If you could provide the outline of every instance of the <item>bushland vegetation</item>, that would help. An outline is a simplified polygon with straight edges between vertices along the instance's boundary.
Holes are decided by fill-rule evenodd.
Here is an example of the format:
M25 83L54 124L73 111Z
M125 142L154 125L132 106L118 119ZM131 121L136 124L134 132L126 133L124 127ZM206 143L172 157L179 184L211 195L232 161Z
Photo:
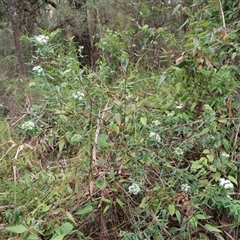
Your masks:
M0 1L0 4L0 149L0 239L56 240L67 239L97 239L142 240L149 239L236 240L240 238L239 228L240 216L240 178L239 173L240 153L240 39L239 4L238 0L178 1L145 1L141 0L131 1L118 0L110 1L39 1L23 1Z

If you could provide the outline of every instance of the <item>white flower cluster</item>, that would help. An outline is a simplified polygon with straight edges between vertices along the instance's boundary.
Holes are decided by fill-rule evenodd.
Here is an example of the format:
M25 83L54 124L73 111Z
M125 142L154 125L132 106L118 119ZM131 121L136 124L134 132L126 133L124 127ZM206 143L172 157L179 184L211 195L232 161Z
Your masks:
M130 194L136 195L140 192L140 188L138 184L134 183L130 186L129 187L128 189Z
M66 70L61 74L65 75L70 72L71 72L71 69L68 69Z
M174 152L175 154L179 155L183 155L184 152L183 151L181 148L177 147Z
M204 106L204 110L207 111L212 111L212 109L210 105L209 104L205 104Z
M41 45L47 44L49 40L49 37L44 35L37 35L39 36L34 36L34 38L38 44L39 43Z
M181 191L184 192L189 192L190 189L190 185L188 184L182 184L181 187Z
M84 95L85 94L79 91L78 91L74 93L73 92L72 97L75 99L81 101L83 99Z
M43 68L40 66L36 66L31 70L35 71L40 74L41 73L43 72Z
M36 83L34 82L30 82L28 86L31 88L36 86Z
M31 121L26 121L28 122L24 122L21 127L23 130L33 130L35 126L35 124Z
M219 181L219 185L224 187L226 189L233 189L234 187L234 186L230 180L226 180L225 178L221 178Z
M228 158L230 157L230 155L224 152L220 155L223 157Z
M159 120L155 120L152 122L155 126L159 126L161 124Z
M154 132L150 132L149 137L154 139L155 140L160 143L161 141L161 137L159 136L160 135Z

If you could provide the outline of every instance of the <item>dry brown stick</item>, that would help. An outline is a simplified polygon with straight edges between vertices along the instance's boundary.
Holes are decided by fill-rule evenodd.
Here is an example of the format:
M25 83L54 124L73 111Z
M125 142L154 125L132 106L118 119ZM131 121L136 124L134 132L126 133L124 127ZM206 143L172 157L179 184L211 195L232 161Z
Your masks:
M1 161L11 150L13 148L16 146L17 146L17 144L11 140L9 140L9 141L5 143L0 145L1 146L8 143L12 143L12 145L2 157L0 160Z
M236 239L232 237L227 231L223 230L224 233L228 236L230 240L234 240Z
M97 146L98 138L100 131L101 127L100 126L101 123L104 118L105 113L111 109L112 108L107 108L109 101L106 104L106 105L104 109L99 111L96 127L95 135L94 140L94 145L92 149L92 157L93 165L95 168L96 170L97 162Z
M240 129L240 124L239 124L237 129L236 132L234 142L234 147L237 143L238 137Z

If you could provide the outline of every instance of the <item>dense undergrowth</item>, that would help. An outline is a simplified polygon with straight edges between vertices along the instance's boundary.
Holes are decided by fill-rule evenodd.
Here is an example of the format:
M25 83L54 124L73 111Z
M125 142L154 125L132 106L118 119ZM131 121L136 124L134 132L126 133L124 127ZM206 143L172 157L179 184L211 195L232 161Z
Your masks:
M32 61L28 66L32 68L31 77L12 84L1 82L2 86L14 98L8 117L2 117L0 124L1 136L1 164L0 173L2 177L0 182L1 220L4 226L0 233L1 239L126 239L239 239L240 208L239 191L239 134L240 106L239 69L234 61L239 55L239 46L229 35L228 40L219 38L221 29L217 29L207 43L209 36L208 32L199 36L195 34L185 36L185 53L173 63L162 69L147 65L144 51L138 59L132 57L137 55L128 48L131 37L129 32L108 31L98 44L101 55L94 70L80 65L75 56L76 50L70 38L63 43L58 40L59 30L49 33L42 30L40 38L22 38L31 44L34 54ZM152 29L145 25L142 29L142 38L159 38L168 45L172 38L173 45L177 42L166 29ZM210 25L199 22L198 27L206 28ZM146 49L153 43L146 40ZM236 54L232 56L232 44Z

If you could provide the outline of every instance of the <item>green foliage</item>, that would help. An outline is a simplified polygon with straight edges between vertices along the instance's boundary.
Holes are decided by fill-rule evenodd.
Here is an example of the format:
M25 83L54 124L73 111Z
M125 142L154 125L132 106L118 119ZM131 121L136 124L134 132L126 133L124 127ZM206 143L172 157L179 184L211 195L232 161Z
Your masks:
M218 22L214 19L216 7L198 4L198 12L195 7L183 9L189 17L185 24L189 29L187 33L180 41L168 29L160 27L156 28L146 24L140 24L140 20L149 17L151 11L147 4L138 5L139 17L128 30L107 30L97 44L100 56L95 68L90 68L80 65L76 56L76 48L71 38L61 41L61 31L57 30L53 32L41 31L41 37L22 37L32 45L33 57L29 65L31 69L31 77L26 84L26 93L29 99L25 111L18 119L15 129L2 119L0 127L3 131L1 138L1 160L7 173L0 185L3 192L0 197L6 208L1 217L5 224L4 237L17 237L23 239L113 239L224 239L238 228L240 207L238 194L239 174L239 130L240 108L238 68L235 62L239 49L239 43L232 40L238 29L228 31L228 41L220 37L220 29L215 29ZM180 52L185 52L175 63L158 70L152 64L152 48L160 43L164 45L166 63L171 60L168 53L173 46ZM174 16L180 11L182 5L175 5L171 11ZM162 12L161 8L156 7L153 11ZM195 20L201 14L200 22ZM12 148L7 145L13 142ZM80 47L80 54L84 50Z

